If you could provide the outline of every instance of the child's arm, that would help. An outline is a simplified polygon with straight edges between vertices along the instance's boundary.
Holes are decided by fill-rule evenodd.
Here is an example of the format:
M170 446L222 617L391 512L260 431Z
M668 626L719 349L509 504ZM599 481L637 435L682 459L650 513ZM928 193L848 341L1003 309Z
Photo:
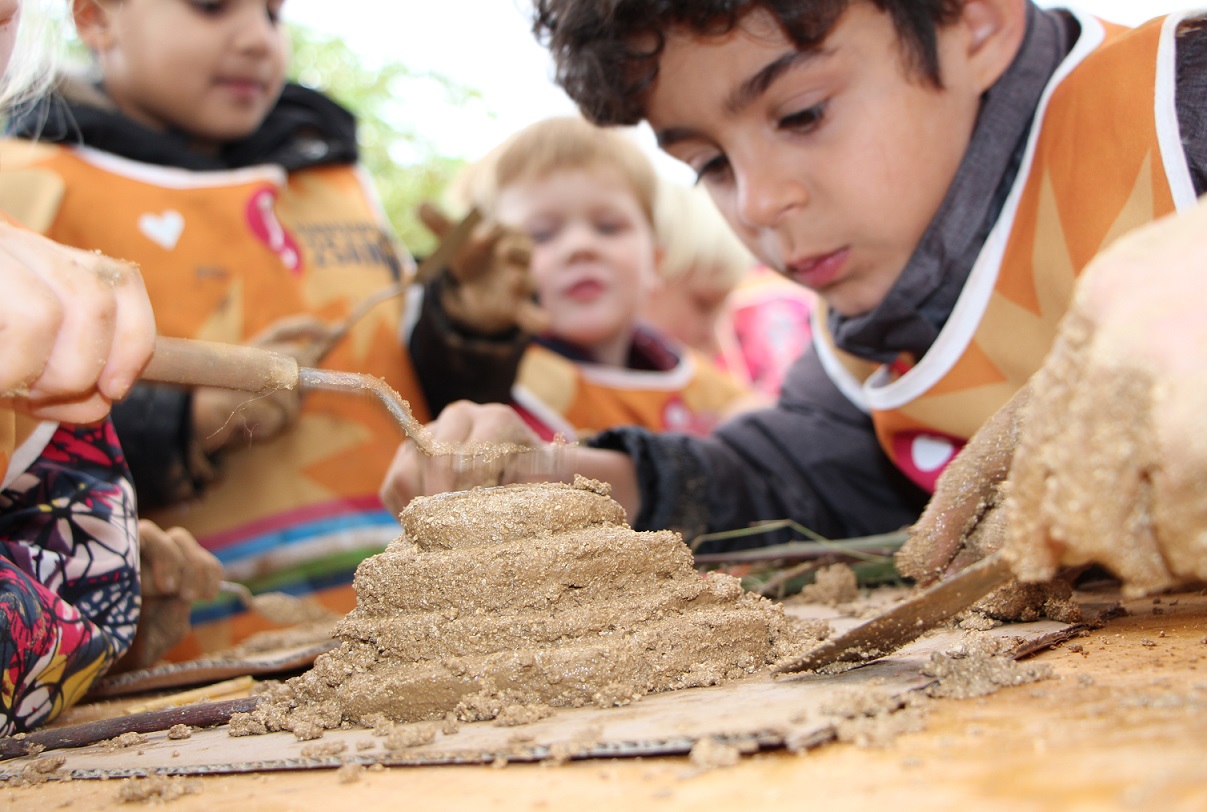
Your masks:
M408 346L431 413L439 414L446 405L460 399L483 403L509 401L519 362L531 336L543 330L548 317L533 299L533 285L529 271L531 244L526 236L493 223L483 223L453 255L447 266L425 284L420 317L410 334ZM450 221L432 205L420 208L421 219L435 235L442 237L453 227Z
M739 415L705 438L626 427L611 430L570 451L558 478L565 480L577 473L611 483L633 526L638 530L676 529L689 540L702 533L744 528L757 521L790 520L832 539L892 531L915 521L924 504L924 493L894 468L879 446L868 417L857 409L830 383L815 354L800 359L788 377L784 396L775 408ZM489 440L536 444L536 439L509 407L453 404L431 426L443 441ZM407 442L399 450L381 492L390 509L400 509L415 495L437 493L450 487L448 482L426 480L422 455ZM720 549L771 544L798 537L788 529L725 542Z
M14 479L0 497L0 665L6 677L0 683L0 730L3 734L31 729L49 721L83 696L91 686L132 643L139 612L138 553L134 500L116 436L108 422L92 426L59 428L39 459Z
M477 404L462 400L450 405L428 427L434 441L445 443L468 443L480 440L536 447L544 444L511 407L500 404ZM641 507L635 468L629 456L620 452L574 446L563 449L565 454L557 470L540 476L526 477L516 481L569 481L576 474L611 483L612 497L624 507L630 517L636 516ZM411 441L399 446L381 490L381 497L388 509L398 515L415 496L442 493L467 484L456 482L447 467L432 463ZM472 484L505 484L499 482L483 483Z

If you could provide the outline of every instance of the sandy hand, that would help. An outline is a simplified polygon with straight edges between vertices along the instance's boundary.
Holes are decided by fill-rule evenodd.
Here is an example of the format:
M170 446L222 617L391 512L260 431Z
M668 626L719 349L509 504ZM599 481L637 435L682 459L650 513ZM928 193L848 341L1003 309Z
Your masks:
M222 578L222 568L219 560L202 547L187 530L177 527L164 529L147 520L139 520L140 574L142 605L137 633L130 649L113 670L117 672L145 668L154 664L190 631L189 614L194 601L214 598L218 593L218 585Z
M420 451L413 442L408 440L399 445L379 494L387 508L397 515L414 497L430 495L486 484L503 484L497 481L498 471L490 468L457 469L456 460L442 455L430 456ZM536 447L545 445L510 406L499 404L478 404L467 401L458 401L446 407L437 419L426 426L436 446L468 447L502 444L526 447ZM543 477L533 476L526 481L539 481ZM483 477L494 477L494 481L481 481Z
M1027 387L974 436L941 477L935 494L897 558L901 572L926 584L1000 546L1021 581L1042 582L1053 578L1061 568L1100 563L1120 577L1128 594L1143 594L1167 588L1181 581L1207 579L1207 500L1203 500L1201 483L1207 480L1207 374L1200 352L1207 343L1207 323L1201 305L1207 298L1207 201L1189 213L1154 223L1119 240L1087 267L1052 351Z
M107 415L112 401L124 397L151 354L155 333L154 317L140 273L135 266L92 253L62 246L34 233L0 222L0 373L0 397L18 409L40 418L78 422L94 421Z
M469 239L452 255L445 279L442 305L452 320L483 334L496 334L516 327L533 335L544 330L548 322L548 315L533 299L535 288L529 269L532 252L531 241L526 235L497 223L485 222L478 226ZM419 210L420 220L439 238L443 238L455 225L435 206L424 203Z
M898 570L922 584L929 584L1000 548L1003 541L1005 488L1020 430L1020 418L1030 397L1030 387L1024 387L979 430L940 476L935 493L896 558Z
M1086 269L1051 356L1033 380L1034 397L1023 413L1023 426L1011 476L1006 553L1020 577L1034 581L1049 577L1059 566L1095 562L1106 566L1122 579L1128 595L1162 590L1181 581L1207 579L1207 500L1202 496L1207 474L1207 372L1201 353L1207 342L1203 304L1207 299L1207 198L1185 215L1162 219L1117 241Z

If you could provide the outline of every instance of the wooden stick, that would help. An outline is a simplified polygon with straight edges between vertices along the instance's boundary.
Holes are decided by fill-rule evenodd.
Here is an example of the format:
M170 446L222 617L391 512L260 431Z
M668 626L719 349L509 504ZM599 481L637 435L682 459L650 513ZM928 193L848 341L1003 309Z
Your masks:
M147 733L165 730L177 724L184 724L193 727L210 727L227 723L235 712L251 712L259 701L258 696L233 699L154 711L58 728L37 731L29 734L0 738L0 759L8 759L46 750L83 746L110 739L129 732Z
M253 676L245 675L204 686L163 696L129 708L126 714L134 714L183 706L204 701L210 702L232 698L236 695L245 695L255 683Z

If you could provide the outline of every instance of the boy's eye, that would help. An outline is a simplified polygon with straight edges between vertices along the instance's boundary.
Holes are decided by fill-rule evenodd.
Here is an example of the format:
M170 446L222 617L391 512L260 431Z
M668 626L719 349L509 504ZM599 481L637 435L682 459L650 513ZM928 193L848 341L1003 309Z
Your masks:
M824 118L826 105L824 102L786 116L779 120L779 127L799 132L809 132L818 127Z
M696 183L720 180L728 170L729 166L728 160L722 153L711 159L704 162L696 168Z
M215 15L221 12L225 4L222 0L193 0L192 4L194 8L206 15Z

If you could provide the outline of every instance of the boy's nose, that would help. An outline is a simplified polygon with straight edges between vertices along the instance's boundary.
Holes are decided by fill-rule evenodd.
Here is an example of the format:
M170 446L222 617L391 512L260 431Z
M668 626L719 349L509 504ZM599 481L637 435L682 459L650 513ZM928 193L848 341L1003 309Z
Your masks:
M791 177L787 167L780 166L777 162L762 161L749 170L737 172L737 214L749 228L766 228L776 226L789 211L807 204L809 195L803 184Z

